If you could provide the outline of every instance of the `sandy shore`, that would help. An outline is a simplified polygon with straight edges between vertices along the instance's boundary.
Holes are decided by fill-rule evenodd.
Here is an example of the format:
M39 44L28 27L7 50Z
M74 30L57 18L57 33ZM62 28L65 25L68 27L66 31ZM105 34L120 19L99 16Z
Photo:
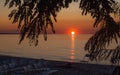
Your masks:
M25 58L17 57L8 56L0 55L0 75L5 75L3 74L10 75L113 75L111 74L115 71L116 67L117 66L107 65L103 65L84 63L77 63L62 61L54 61L50 60L38 59Z

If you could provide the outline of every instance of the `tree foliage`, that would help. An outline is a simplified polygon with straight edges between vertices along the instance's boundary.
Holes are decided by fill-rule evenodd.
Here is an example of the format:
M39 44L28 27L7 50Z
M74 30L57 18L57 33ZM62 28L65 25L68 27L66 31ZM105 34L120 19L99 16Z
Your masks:
M9 4L9 8L11 8L15 6L16 8L17 9L13 9L9 15L10 21L12 17L13 18L13 22L12 23L20 22L19 23L18 28L19 28L21 32L20 36L21 36L20 40L20 44L25 37L26 37L30 39L30 43L33 43L34 42L36 46L38 43L38 37L40 33L44 33L44 37L46 41L47 39L47 30L46 30L48 26L49 25L50 25L53 32L54 34L55 32L53 25L53 18L55 22L56 20L57 22L56 17L58 12L63 8L68 8L70 3L73 1L71 0L6 0L5 5Z
M119 18L120 18L120 7L118 3L114 0L6 0L5 5L9 5L9 8L16 7L10 12L9 17L9 18L13 20L13 23L19 22L18 28L19 28L21 32L20 34L21 38L20 39L20 44L26 36L26 38L29 38L30 42L31 43L35 43L36 46L38 43L38 38L40 33L43 33L44 35L45 40L47 40L47 28L50 24L52 30L54 34L55 32L53 24L53 20L57 22L56 16L57 18L57 13L63 8L68 8L70 3L75 2L80 2L79 7L82 11L82 15L85 15L90 14L93 19L95 19L95 23L94 21L93 27L98 27L98 25L101 26L100 30L95 33L88 41L85 46L85 50L86 50L93 56L89 58L92 60L97 59L107 58L111 58L111 60L114 64L115 63L119 62L120 58L120 49L119 45L115 50L106 50L107 44L108 46L113 39L116 41L117 44L119 42L120 34L120 22L115 21L114 17L110 14L113 14Z
M106 49L109 44L114 40L115 40L117 44L118 43L120 42L120 22L117 22L113 19L115 18L110 15L113 14L119 18L120 16L120 7L118 3L113 0L94 0L91 2L88 0L80 0L83 1L81 6L81 4L80 3L82 10L83 8L83 14L85 14L90 13L93 19L94 17L95 21L93 26L96 27L99 25L101 26L100 30L95 33L88 41L85 46L85 50L87 50L90 54L90 59L93 60L97 59L101 60L105 59L110 58L110 61L113 63L119 63L120 61L120 46L116 47L114 50L110 49Z

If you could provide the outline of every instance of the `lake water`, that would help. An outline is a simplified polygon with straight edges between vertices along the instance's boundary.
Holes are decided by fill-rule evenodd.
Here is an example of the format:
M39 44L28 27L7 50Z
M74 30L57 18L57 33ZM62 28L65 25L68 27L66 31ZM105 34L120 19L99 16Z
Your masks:
M48 35L48 40L46 41L44 41L44 39L42 35L40 35L39 39L39 43L37 47L33 46L35 45L30 46L29 43L30 42L26 39L21 43L23 44L18 44L19 40L19 35L11 35L5 34L7 35L0 35L0 55L8 55L20 57L25 57L29 58L42 59L40 58L51 60L66 61L79 62L84 59L84 55L87 53L84 49L84 46L87 41L92 35L90 34L73 35L60 35L54 34ZM113 44L112 47L115 47ZM85 60L87 60L86 58Z

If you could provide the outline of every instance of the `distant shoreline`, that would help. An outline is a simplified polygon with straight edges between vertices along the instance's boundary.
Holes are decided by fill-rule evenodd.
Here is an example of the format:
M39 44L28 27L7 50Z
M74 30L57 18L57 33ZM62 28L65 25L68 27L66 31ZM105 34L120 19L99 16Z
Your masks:
M20 34L18 33L0 33L0 35L3 34Z
M75 34L78 35L85 34L89 34L93 35L95 33L82 33L80 34ZM1 34L21 34L19 33L0 33ZM68 35L70 34L62 33L54 33L56 34L60 34L60 35L62 34L65 35L63 34ZM50 34L55 34L53 33L47 33ZM43 34L42 32L41 34Z

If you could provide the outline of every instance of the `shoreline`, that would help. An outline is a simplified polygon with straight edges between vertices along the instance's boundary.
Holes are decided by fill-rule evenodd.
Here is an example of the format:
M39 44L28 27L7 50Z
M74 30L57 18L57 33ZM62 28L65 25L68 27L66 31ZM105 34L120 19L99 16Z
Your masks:
M44 69L45 71L45 73L50 73L47 75L69 75L67 74L72 75L89 75L90 72L90 75L100 75L104 74L111 75L114 71L116 67L115 65L104 65L98 64L82 63L71 62L63 61L48 60L42 59L36 59L21 57L17 57L4 55L0 55L0 61L1 61L0 65L1 63L0 67L4 67L1 65L6 65L7 63L8 67L11 66L8 64L14 64L14 65L10 67L13 67L11 68L6 69L5 72L4 73L8 73L10 72L6 72L7 71L12 70L12 73L16 72L16 69L21 68L19 69L20 73L22 69L23 73L37 73L41 72L41 69ZM18 64L23 66L24 67L19 66L15 66L17 65L18 65ZM26 70L26 72L23 71ZM32 74L34 75L35 75L37 74ZM31 75L31 74L27 74L30 75ZM8 75L10 74L6 74ZM43 75L45 75L44 73Z

